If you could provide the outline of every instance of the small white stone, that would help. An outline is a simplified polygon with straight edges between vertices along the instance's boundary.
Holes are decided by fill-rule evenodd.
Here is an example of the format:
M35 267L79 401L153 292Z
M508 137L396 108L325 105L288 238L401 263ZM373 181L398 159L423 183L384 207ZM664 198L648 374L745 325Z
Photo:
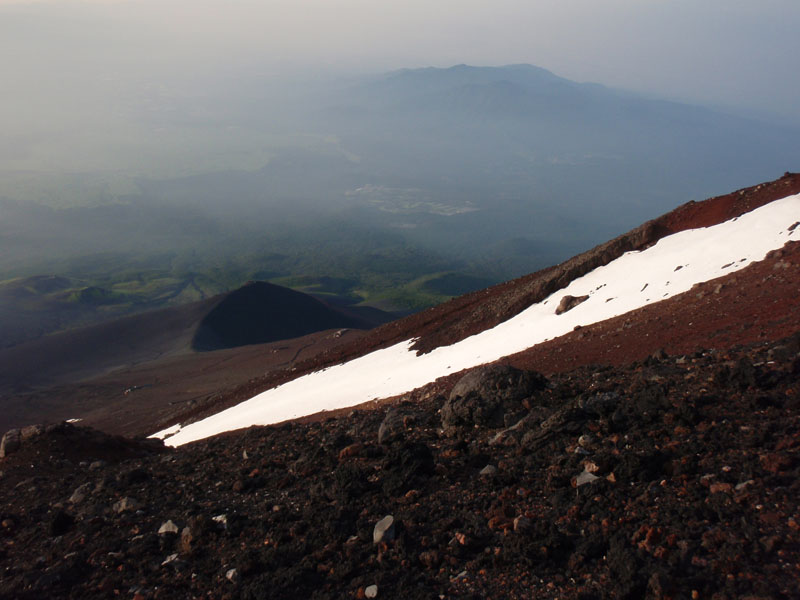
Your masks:
M382 541L392 541L394 538L394 516L388 515L376 523L373 533L373 540L376 545Z
M170 533L178 534L179 529L178 527L172 520L168 520L161 525L158 531L158 535L164 535Z
M378 586L376 585L369 585L365 590L365 597L368 598L376 598L378 594Z
M212 517L212 520L217 523L225 529L227 529L227 515L225 514L222 514Z

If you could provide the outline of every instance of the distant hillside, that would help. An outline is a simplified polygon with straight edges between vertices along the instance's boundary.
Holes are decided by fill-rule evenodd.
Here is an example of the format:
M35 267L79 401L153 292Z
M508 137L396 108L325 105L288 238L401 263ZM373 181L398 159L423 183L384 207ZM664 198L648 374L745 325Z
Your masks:
M391 320L391 316L375 309L363 310L353 307L348 308L333 306L303 293L265 282L252 282L225 296L201 321L192 340L192 349L199 351L208 351L293 338L319 331L337 328L352 328L367 329Z
M199 350L206 351L299 337L314 332L336 328L352 328L367 329L391 320L392 316L376 309L339 308L330 306L308 295L264 282L253 282L235 291L198 302L138 314L91 326L45 336L10 348L0 349L0 393L5 394L84 380L112 370L165 357L186 354Z

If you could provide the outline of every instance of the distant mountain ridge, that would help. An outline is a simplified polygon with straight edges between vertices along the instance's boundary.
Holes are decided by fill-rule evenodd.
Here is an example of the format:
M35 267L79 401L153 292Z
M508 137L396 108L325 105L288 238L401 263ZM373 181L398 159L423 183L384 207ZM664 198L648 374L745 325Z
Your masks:
M396 108L459 111L475 115L485 114L514 119L559 118L577 119L581 123L603 125L598 118L611 119L606 125L611 126L657 118L665 123L702 126L737 125L741 127L750 119L731 115L698 105L650 98L635 93L608 87L597 83L571 81L542 68L525 64L494 67L479 67L464 65L442 68L405 69L388 73L359 88L370 97L383 99L388 105Z
M713 108L649 97L592 83L578 83L531 65L484 67L459 65L447 68L405 69L367 78L330 96L329 105L336 108L341 145L358 158L358 166L374 185L421 190L429 197L445 196L451 204L467 203L473 211L430 222L383 214L381 221L402 229L407 238L439 248L454 248L475 261L486 255L490 246L520 237L563 254L530 267L528 271L562 260L693 198L710 197L795 169L800 152L800 130L785 123L761 121ZM512 277L525 273L518 260ZM492 215L493 227L486 227L486 215Z
M506 82L527 89L540 89L544 87L603 87L596 84L580 84L558 76L543 68L527 64L522 64L493 67L479 67L463 64L445 68L430 67L402 69L390 72L377 79L370 87L387 91L400 92L413 88L423 92L434 92L446 90L456 86L493 84L499 82Z

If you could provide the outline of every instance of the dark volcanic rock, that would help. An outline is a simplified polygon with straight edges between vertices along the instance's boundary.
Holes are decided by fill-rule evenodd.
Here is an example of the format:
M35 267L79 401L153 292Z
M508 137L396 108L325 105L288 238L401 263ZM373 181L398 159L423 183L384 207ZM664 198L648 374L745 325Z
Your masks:
M575 307L589 299L589 295L585 295L577 297L570 295L564 295L555 310L555 315L560 315L571 310Z
M21 439L20 431L17 429L11 429L5 433L0 441L0 458L2 458L13 453L20 447Z
M384 492L390 496L396 496L407 491L413 487L424 485L426 479L434 473L434 458L430 449L426 444L417 442L401 442L393 446L389 451L384 461L381 481Z
M377 586L379 598L693 598L794 598L800 585L800 574L793 566L800 555L800 396L796 366L800 334L784 340L686 356L657 355L621 368L587 367L552 376L548 384L538 375L496 367L460 382L448 404L474 396L504 414L524 416L507 429L504 443L492 443L500 432L488 424L507 420L468 403L464 420L445 437L434 425L444 389L440 387L392 413L409 417L396 434L377 444L376 433L387 417L386 408L355 411L335 418L233 432L164 453L78 427L58 428L31 438L0 462L0 598L232 598L360 598ZM375 525L390 514L394 531L375 543ZM111 506L125 498L136 498L140 508L115 512ZM103 469L89 470L93 461L105 461ZM488 464L496 468L492 475L479 475ZM157 534L169 520L171 533Z
M491 365L471 370L454 386L447 401L441 409L442 423L445 432L452 433L459 427L471 427L476 426L497 428L514 424L510 422L523 416L530 405L526 407L523 401L531 398L538 392L545 388L547 381L542 375L531 371L522 371L506 365Z
M405 402L399 405L391 407L387 412L378 430L378 443L383 444L405 437L405 432L410 428L421 424L427 420L425 415L417 408L407 402Z
M59 510L53 517L50 523L50 535L54 537L57 536L61 536L68 532L72 527L74 523L74 518L66 512Z
M9 431L3 439L13 434L15 451L21 455L21 460L32 460L38 463L48 460L48 455L55 455L73 462L88 461L93 465L101 466L106 462L118 462L125 459L167 452L162 441L154 439L143 439L133 440L121 436L111 435L89 428L76 426L70 423L63 422L57 424L28 426L22 429Z

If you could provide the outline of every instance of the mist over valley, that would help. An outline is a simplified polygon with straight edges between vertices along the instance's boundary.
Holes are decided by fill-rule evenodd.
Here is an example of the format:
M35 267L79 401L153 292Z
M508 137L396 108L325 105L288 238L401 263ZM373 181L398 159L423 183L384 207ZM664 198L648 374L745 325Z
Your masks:
M0 273L5 346L52 331L149 309L203 299L253 280L267 280L350 305L368 305L401 314L427 307L454 296L551 265L695 197L701 198L776 176L796 165L800 150L797 129L697 106L647 98L595 84L576 83L532 65L457 67L406 69L377 75L277 80L250 71L142 88L120 107L111 100L70 144L32 132L4 138L2 153L9 158L0 172ZM30 329L12 315L53 312L63 315ZM40 291L24 278L47 275L65 278L58 290ZM28 293L14 296L7 290L27 287Z

